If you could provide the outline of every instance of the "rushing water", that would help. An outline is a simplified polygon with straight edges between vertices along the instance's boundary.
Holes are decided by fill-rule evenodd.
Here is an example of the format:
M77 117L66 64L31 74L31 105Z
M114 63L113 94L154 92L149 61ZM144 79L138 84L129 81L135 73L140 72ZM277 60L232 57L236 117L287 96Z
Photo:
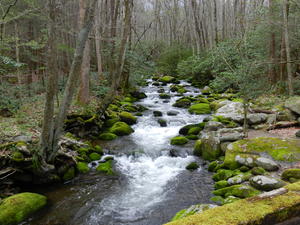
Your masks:
M158 225L169 221L176 212L193 204L209 202L210 192L212 188L212 182L208 173L201 167L196 171L191 172L184 169L190 162L197 161L202 165L203 162L191 155L193 141L182 147L174 147L169 144L171 138L177 135L180 128L186 124L197 123L203 121L203 116L189 114L186 109L175 108L171 106L179 97L169 91L169 86L159 87L150 85L140 90L145 92L148 97L138 103L149 108L133 127L135 132L129 136L119 138L113 142L101 143L109 153L115 155L115 168L118 172L119 177L99 176L96 172L78 178L71 184L51 190L46 193L51 201L51 206L38 217L33 219L25 224L66 224L77 225L81 224L92 225L96 224L103 225ZM157 123L158 118L153 116L153 111L163 111L163 119L167 120L168 126L163 128ZM173 95L170 100L160 99L157 90L164 87L166 93ZM197 90L182 81L181 85L185 85L188 92L184 95L198 95ZM172 148L179 153L180 157L171 157L169 153ZM177 116L168 116L167 111L178 111Z

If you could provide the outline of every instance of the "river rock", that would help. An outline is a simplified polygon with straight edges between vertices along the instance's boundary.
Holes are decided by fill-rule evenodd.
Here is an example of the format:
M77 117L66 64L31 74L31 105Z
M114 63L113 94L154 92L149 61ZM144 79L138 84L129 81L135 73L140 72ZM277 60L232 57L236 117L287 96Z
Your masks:
M163 119L159 119L158 122L159 123L161 127L167 127L167 121Z
M259 124L266 122L268 117L267 114L261 113L257 113L255 114L249 114L247 117L248 122L250 125L254 125Z
M244 134L243 133L239 133L236 132L232 133L226 133L221 135L220 137L220 141L223 142L232 142L243 139L244 138Z
M129 93L131 94L131 96L138 99L142 99L147 98L147 96L144 92L134 91Z
M153 111L154 118L155 117L161 117L163 115L162 112L158 111Z
M243 104L239 102L232 102L228 101L227 104L218 109L217 108L216 115L218 116L222 116L228 119L230 119L236 122L237 122L241 123L243 120Z
M254 167L255 165L254 159L253 157L249 155L250 156L244 156L242 157L241 155L237 155L235 158L235 161L241 165L243 165L249 167Z
M279 168L278 164L272 160L267 158L261 157L260 157L256 159L255 162L256 165L263 168L264 169L268 171L277 171Z
M272 177L264 176L261 175L253 177L250 180L250 184L254 187L260 190L265 191L269 191L280 188L284 186L285 186L285 184L282 180L276 179Z
M170 110L172 111L168 111L167 114L167 115L171 116L175 116L179 114L179 112L174 110Z
M224 125L220 122L212 121L208 121L205 125L204 129L207 131L216 131L222 128L224 128Z
M244 174L240 174L235 176L228 179L227 181L229 185L233 185L240 184L248 180L249 180L250 176L251 178L251 173L246 173Z
M290 99L286 100L285 105L286 108L299 115L300 115L300 97L291 97L293 98L288 98Z
M222 152L219 139L216 135L216 132L209 132L202 136L201 141L201 148L202 158L206 160L212 161L217 159L217 158L221 156Z

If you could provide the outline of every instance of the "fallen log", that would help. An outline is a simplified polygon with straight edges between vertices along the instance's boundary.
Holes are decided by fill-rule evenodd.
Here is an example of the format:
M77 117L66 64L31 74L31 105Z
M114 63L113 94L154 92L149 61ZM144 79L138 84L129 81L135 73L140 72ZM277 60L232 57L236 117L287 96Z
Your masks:
M293 121L291 122L280 122L275 124L271 126L266 130L270 131L268 130L280 129L284 128L297 127L299 126L299 123L297 121Z
M272 114L276 114L276 112L271 110L257 109L251 109L251 111L250 109L251 113L259 113Z

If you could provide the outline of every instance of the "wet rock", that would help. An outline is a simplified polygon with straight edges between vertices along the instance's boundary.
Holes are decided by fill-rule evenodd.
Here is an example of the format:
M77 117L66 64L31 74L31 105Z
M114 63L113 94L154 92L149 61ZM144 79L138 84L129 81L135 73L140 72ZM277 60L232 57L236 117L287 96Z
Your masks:
M160 83L158 82L153 82L152 85L155 86L160 86Z
M162 93L158 96L162 99L169 99L172 97L170 95L165 93Z
M81 173L85 173L89 172L90 169L89 168L87 163L83 162L78 162L76 166L78 172Z
M191 171L196 170L200 167L199 166L196 162L194 162L190 163L190 164L186 166L186 169Z
M202 143L201 140L197 140L194 145L194 149L193 154L199 157L203 156L202 155L202 146L201 148Z
M250 184L254 187L260 190L265 191L269 191L280 188L286 185L283 181L271 177L259 175L259 176L252 177L250 180Z
M173 111L169 111L168 110L167 115L171 116L175 116L179 114L179 112L177 111L171 110Z
M120 118L122 122L124 122L128 124L129 125L131 125L136 124L137 120L137 118L130 113L128 112L121 112L119 115Z
M251 173L254 175L264 175L266 173L265 169L264 169L261 167L255 167L251 169Z
M158 122L159 123L161 127L167 127L167 121L163 119L159 119Z
M160 89L156 92L161 93L165 93L165 90L164 89Z
M164 100L163 103L169 103L171 101L167 100Z
M222 128L224 128L224 125L222 123L214 121L208 121L205 125L204 129L207 131L216 131Z
M173 105L174 107L183 108L189 108L191 105L191 101L189 99L185 98L184 99L180 99L176 101Z
M252 175L251 173L242 173L244 174L240 174L230 178L227 180L229 185L233 185L240 184L248 180L249 180Z
M270 159L262 157L260 157L256 159L255 162L256 165L263 168L264 169L268 171L275 171L279 169L279 165L277 163Z
M213 191L213 194L216 195L224 197L234 196L240 198L246 198L255 196L261 193L257 190L250 186L246 185L232 185L234 186L227 187L217 190Z
M197 124L190 124L183 127L179 130L179 134L184 135L188 135L190 129L197 127L201 129L202 131L203 127L204 129L205 123L201 123Z
M249 156L245 155L241 156L242 155L238 155L235 157L235 161L241 165L243 165L249 167L254 167L256 165L254 161L254 159L250 154Z
M104 173L108 175L113 175L115 174L113 170L112 165L113 161L111 160L109 160L103 163L101 163L97 166L96 171Z
M147 98L147 96L144 92L134 91L129 93L131 94L131 96L137 99L142 99Z
M162 112L158 111L153 111L153 115L156 117L160 117L164 114Z
M164 76L160 78L159 81L165 83L171 83L175 81L177 79L175 77L169 76Z
M212 89L210 87L206 86L201 90L201 93L204 95L210 95L208 94L212 93Z
M208 122L214 118L211 116L206 116L203 120L203 122Z

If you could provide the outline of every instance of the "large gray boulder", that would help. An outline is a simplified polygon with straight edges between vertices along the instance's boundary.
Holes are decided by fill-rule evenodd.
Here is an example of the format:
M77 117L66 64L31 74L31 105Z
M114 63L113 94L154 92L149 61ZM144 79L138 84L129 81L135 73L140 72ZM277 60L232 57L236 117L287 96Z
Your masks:
M219 137L217 133L218 132L209 132L205 134L204 134L201 139L201 146L202 158L206 160L212 161L218 159L222 154L222 152Z
M293 98L288 98L290 99L286 100L285 104L285 108L286 108L299 115L300 115L300 97L291 97Z
M261 113L258 113L254 114L250 114L247 116L247 120L249 124L249 125L253 125L260 124L266 122L268 118L267 114Z
M233 120L233 121L241 123L243 120L243 104L239 102L236 102L226 101L226 104L218 109L216 112L217 117L218 116L222 116L229 119Z
M284 181L271 177L259 175L259 176L252 177L250 180L250 184L257 189L264 191L269 191L280 188L286 185Z
M255 162L256 165L263 168L268 171L277 171L279 169L279 165L277 163L270 159L262 157L260 157L256 159Z

